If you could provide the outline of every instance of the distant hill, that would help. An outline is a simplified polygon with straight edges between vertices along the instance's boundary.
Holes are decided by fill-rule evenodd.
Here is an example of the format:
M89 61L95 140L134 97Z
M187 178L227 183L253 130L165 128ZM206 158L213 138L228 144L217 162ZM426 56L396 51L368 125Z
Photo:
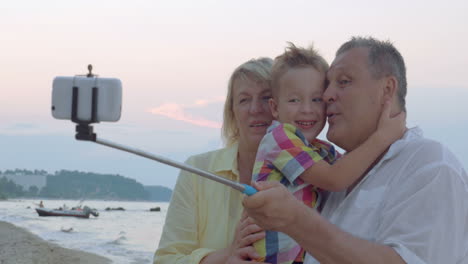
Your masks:
M70 171L62 170L52 175L47 176L47 183L45 187L41 189L40 195L44 197L53 198L76 199L85 198L89 199L132 200L148 200L149 194L144 189L143 185L135 180L118 175L92 173L90 172Z
M145 191L149 194L149 199L152 201L158 201L169 202L171 198L172 192L172 190L166 187L160 186L144 186Z
M93 172L70 171L63 170L50 174L44 171L35 170L33 171L17 169L15 170L0 171L0 199L19 197L40 197L56 199L81 199L130 200L163 201L169 201L172 193L170 188L159 186L144 186L135 180L119 175L91 173ZM34 185L24 188L25 181L28 182L28 176L32 180L40 176L46 178L46 181L42 188Z

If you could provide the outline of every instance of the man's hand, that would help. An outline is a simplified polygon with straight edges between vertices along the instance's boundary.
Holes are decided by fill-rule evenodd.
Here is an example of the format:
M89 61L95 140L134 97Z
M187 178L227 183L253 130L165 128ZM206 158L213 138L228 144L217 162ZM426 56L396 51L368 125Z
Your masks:
M257 224L266 230L273 230L286 233L287 228L292 225L296 218L296 216L300 210L308 210L308 208L299 201L287 190L285 186L278 182L257 182L252 184L259 192L251 196L246 196L243 201L244 207L248 215L254 219Z

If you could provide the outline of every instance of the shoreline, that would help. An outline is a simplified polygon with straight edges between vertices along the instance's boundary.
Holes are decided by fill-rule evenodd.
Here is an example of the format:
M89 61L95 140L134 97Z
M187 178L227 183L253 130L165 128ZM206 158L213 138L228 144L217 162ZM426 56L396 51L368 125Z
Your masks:
M87 263L100 264L109 264L113 262L109 259L95 254L77 250L64 248L56 244L44 240L26 229L17 226L8 222L0 221L0 263L5 264L59 264L63 263L74 264L83 264Z

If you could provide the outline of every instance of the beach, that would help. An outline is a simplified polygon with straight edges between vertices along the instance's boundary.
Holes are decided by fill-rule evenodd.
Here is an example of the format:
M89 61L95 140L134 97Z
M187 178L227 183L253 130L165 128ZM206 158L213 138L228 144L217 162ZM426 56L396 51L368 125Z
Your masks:
M83 205L98 210L99 217L92 216L88 218L66 217L39 217L35 209L35 205L39 200L21 199L11 199L0 202L0 251L0 264L11 263L106 263L101 261L62 261L54 262L52 259L44 262L31 262L32 257L38 254L27 247L18 253L13 243L23 245L30 238L24 238L24 230L35 237L34 242L38 238L63 248L77 250L102 256L110 260L112 264L145 264L152 263L154 254L159 242L169 202L127 201L115 201L87 200ZM57 208L65 205L72 206L80 202L75 200L55 200L49 199L44 201L45 208ZM28 253L30 262L5 262L5 259L14 259L15 250L18 254L26 256ZM114 208L123 207L126 211L106 211L107 207ZM149 208L160 207L161 212L151 212ZM9 229L12 229L11 239L5 238ZM41 254L40 259L49 257L49 254ZM3 222L12 224L17 227L5 226ZM85 255L79 254L81 258ZM35 246L35 248L44 248Z
M0 264L57 264L66 263L70 264L93 263L97 264L112 263L109 259L91 253L63 248L56 244L48 242L42 239L23 228L20 228L10 223L0 221Z

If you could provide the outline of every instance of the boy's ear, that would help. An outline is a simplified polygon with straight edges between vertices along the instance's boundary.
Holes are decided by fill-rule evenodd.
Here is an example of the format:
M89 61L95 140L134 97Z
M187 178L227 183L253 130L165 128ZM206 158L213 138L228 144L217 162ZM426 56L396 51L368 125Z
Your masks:
M270 98L268 102L269 102L270 110L272 114L275 119L278 119L279 114L278 111L278 106L274 98Z

